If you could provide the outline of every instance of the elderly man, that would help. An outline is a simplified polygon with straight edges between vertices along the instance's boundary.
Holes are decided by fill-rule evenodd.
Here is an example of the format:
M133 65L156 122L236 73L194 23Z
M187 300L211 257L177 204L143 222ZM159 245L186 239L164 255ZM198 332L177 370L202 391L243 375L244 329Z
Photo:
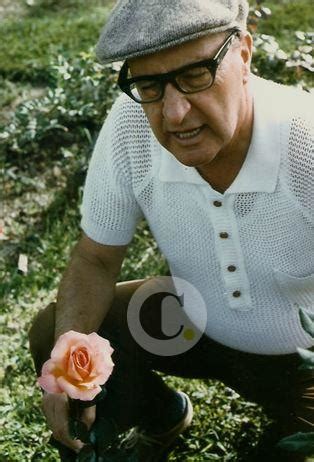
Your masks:
M124 61L119 77L119 85L124 93L116 101L100 133L90 165L85 187L82 214L83 235L76 247L60 287L57 305L51 305L37 317L30 334L31 347L37 370L48 356L54 341L66 331L97 332L113 341L115 369L107 384L108 396L97 405L97 412L112 418L120 433L134 426L121 446L121 454L132 454L141 462L162 461L175 439L190 425L193 410L186 393L170 389L155 371L188 378L212 378L220 380L246 398L261 404L274 420L271 435L247 460L304 461L302 454L280 452L275 443L282 437L298 431L312 431L314 422L313 411L314 385L312 373L298 372L299 360L296 347L310 348L314 342L302 328L298 315L299 307L313 309L314 290L313 227L313 167L308 96L299 91L257 78L250 73L252 39L246 28L248 5L246 0L119 0L101 35L97 49L101 62ZM142 280L116 284L120 269L137 224L144 216L169 265L174 286L166 279ZM44 411L55 438L77 452L82 443L70 439L67 432L68 406L65 396L46 394L43 399ZM182 337L172 320L162 326L161 314L172 310L170 302L164 311L164 295L173 293L172 301L184 309L185 297L190 301L185 311L194 328L185 329ZM146 303L139 320L152 343L146 345L134 333L134 317L128 315L135 296L145 285ZM82 420L91 425L95 419L95 405L83 411ZM185 294L182 287L192 287L198 295Z

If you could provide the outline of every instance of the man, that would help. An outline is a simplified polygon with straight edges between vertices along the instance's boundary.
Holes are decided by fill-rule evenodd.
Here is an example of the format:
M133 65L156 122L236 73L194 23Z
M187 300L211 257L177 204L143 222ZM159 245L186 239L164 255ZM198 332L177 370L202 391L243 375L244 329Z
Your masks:
M247 0L219 0L128 1L118 2L101 35L97 49L101 62L124 61L118 82L124 93L115 103L100 133L87 176L82 211L83 236L75 248L60 287L57 306L52 305L37 316L30 335L31 347L37 370L49 355L54 340L70 329L86 333L98 331L116 343L115 370L107 385L107 399L98 405L97 412L113 418L120 432L136 427L121 447L121 451L133 451L141 462L156 462L162 459L176 438L192 421L192 406L187 395L170 389L153 370L184 377L205 377L219 379L248 399L263 405L276 424L271 439L247 460L305 461L301 454L280 452L275 445L280 437L299 431L312 431L314 386L312 374L299 374L296 347L311 348L313 341L300 325L298 307L313 309L314 290L313 227L313 191L309 99L301 92L258 79L250 74L252 39L246 28ZM154 346L160 336L160 309L165 293L173 293L185 305L176 277L191 284L204 300L207 318L200 341L179 354L168 351L158 354L132 336L132 317L127 317L135 295L145 285L148 300L141 321ZM167 281L155 279L116 284L123 259L138 222L142 217L146 218L161 250L168 261L175 288ZM67 432L68 410L66 397L44 394L44 411L55 438L77 451L82 443L70 439ZM193 302L188 310L195 326L192 337L199 327L198 304ZM83 412L82 419L90 426L96 418L94 405Z

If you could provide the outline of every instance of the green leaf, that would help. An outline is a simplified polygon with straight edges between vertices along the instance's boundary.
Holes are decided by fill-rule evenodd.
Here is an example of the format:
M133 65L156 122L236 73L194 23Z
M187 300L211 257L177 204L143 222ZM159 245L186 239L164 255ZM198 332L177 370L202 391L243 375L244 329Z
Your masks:
M314 455L314 432L305 433L299 432L295 434L284 438L280 440L277 446L281 449L294 452L299 452L308 455Z
M314 352L304 349L300 348L297 348L297 350L303 361L303 363L300 367L300 369L314 369Z
M301 324L304 330L313 338L314 338L314 313L311 313L301 308L299 311L299 313Z
M314 370L314 365L312 364L306 363L304 363L299 366L299 370Z

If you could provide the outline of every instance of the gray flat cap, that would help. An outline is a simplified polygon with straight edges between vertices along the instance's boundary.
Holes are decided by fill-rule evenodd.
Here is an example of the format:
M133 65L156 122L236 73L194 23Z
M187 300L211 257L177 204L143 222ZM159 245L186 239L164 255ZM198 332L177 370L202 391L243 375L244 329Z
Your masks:
M119 0L111 13L107 22L101 33L96 49L96 53L99 60L104 63L119 61L156 52L211 33L220 32L236 27L245 29L249 8L247 0Z

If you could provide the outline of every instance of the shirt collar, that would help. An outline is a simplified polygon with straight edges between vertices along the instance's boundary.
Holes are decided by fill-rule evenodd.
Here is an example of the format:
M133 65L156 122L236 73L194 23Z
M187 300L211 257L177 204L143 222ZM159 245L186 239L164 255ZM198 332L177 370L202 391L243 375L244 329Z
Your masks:
M280 160L280 122L276 112L276 108L272 106L273 99L268 87L273 84L264 80L252 75L252 86L254 98L254 117L252 138L246 158L236 178L224 194L263 192L271 193L275 191L279 172ZM188 167L182 164L168 151L161 146L161 155L159 173L159 179L164 182L179 182L201 184L210 187L194 167Z

